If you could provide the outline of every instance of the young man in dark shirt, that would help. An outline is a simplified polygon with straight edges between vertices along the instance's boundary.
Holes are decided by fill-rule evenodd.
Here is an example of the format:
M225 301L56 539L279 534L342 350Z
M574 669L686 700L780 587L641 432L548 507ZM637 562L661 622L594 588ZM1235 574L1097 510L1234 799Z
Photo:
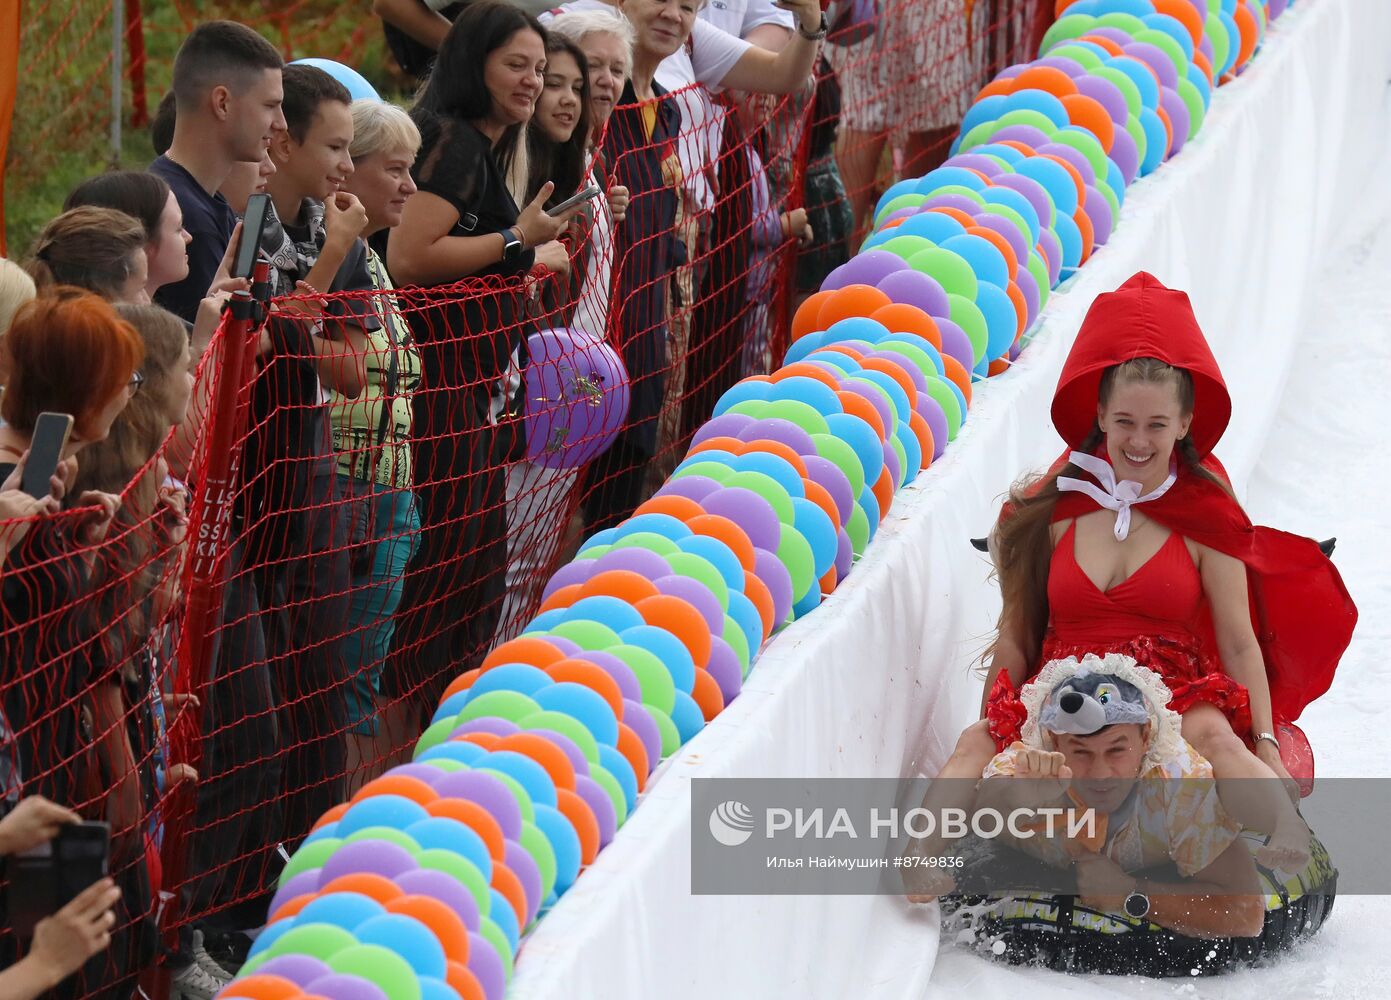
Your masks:
M195 320L199 303L208 291L236 225L236 215L218 191L237 162L259 163L273 136L286 128L282 110L282 59L278 51L255 31L237 22L215 21L197 26L181 46L174 63L173 84L177 112L172 146L148 168L166 180L178 200L191 241L188 248L189 274L184 280L161 288L155 296L158 303L191 323Z

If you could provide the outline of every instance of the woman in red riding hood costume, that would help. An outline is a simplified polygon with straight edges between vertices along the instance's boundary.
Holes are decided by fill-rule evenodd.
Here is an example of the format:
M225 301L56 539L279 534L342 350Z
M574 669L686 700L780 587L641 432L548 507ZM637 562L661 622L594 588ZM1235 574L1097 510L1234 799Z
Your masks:
M1159 673L1174 694L1171 706L1183 716L1182 736L1211 762L1218 779L1295 777L1306 791L1314 770L1307 742L1293 723L1305 706L1327 689L1356 620L1356 610L1335 569L1313 540L1253 525L1233 496L1224 471L1211 452L1231 417L1230 396L1186 295L1141 272L1092 304L1063 369L1052 405L1052 420L1071 450L1045 474L1015 487L992 535L991 548L1004 599L997 635L990 649L983 719L965 731L940 777L978 778L989 757L1017 739L1024 714L1017 690L1049 660L1088 654L1124 653ZM1272 793L1275 783L1240 782L1223 787L1224 807L1247 826L1273 834L1257 861L1283 868L1307 856L1308 834L1287 796Z

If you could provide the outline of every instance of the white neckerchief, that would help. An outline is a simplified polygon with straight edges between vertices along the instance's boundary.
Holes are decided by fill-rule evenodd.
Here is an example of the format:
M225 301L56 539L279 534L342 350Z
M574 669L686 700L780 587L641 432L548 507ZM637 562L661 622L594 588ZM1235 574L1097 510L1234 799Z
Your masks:
M1075 491L1084 493L1103 507L1116 512L1114 532L1117 541L1124 541L1128 536L1131 523L1131 507L1163 496L1176 481L1176 466L1171 459L1169 474L1162 484L1148 494L1140 495L1142 484L1132 480L1116 480L1114 470L1108 462L1091 454L1074 451L1069 454L1069 461L1096 477L1101 486L1088 481L1067 477L1057 478L1057 486L1060 492Z

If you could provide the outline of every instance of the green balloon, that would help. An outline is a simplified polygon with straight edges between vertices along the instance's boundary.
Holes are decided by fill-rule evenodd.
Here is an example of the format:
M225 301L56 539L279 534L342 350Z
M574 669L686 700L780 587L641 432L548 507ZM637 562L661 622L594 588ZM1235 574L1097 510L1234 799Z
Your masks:
M1095 26L1096 18L1090 15L1078 14L1065 14L1049 27L1040 44L1040 52L1045 53L1056 45L1075 39L1088 32Z
M732 476L725 486L731 488L741 488L750 490L764 499L772 506L780 521L785 525L791 525L794 520L794 509L791 498L785 489L774 479L765 473L754 471L741 471Z
M593 764L599 761L598 744L591 732L583 724L573 717L556 711L545 710L533 714L519 721L518 725L524 730L547 729L568 737L577 744L582 754L589 763Z
M890 435L887 439L889 445L898 460L900 474L895 485L896 490L900 488L906 483L909 471L915 472L920 470L910 470L908 466L908 456L902 444L897 435Z
M867 516L857 500L845 527L847 534L851 541L853 554L858 557L863 554L869 540L869 524Z
M1064 44L1054 50L1048 51L1047 55L1069 58L1083 66L1085 70L1089 72L1103 64L1102 58L1089 48L1079 44Z
M456 716L441 719L431 724L422 734L417 741L413 754L413 759L417 759L428 750L446 741L458 724Z
M906 262L912 255L927 249L935 248L936 244L924 237L912 235L898 235L874 248L895 254Z
M1212 67L1214 74L1218 74L1226 63L1230 54L1230 40L1225 26L1218 15L1217 10L1212 10L1210 4L1210 12L1205 21L1205 35L1210 40L1213 50Z
M643 705L644 709L653 720L659 730L661 745L661 755L664 759L675 753L680 747L680 741L679 732L668 714L650 705Z
M910 267L935 279L946 292L961 295L973 301L977 293L978 286L975 274L967 261L959 255L949 250L935 248L920 252L907 262Z
M724 577L714 565L702 556L682 551L667 557L667 561L671 566L673 573L689 577L702 584L711 591L723 610L727 610L729 605L729 589Z
M1108 64L1097 69L1091 74L1109 81L1117 86L1121 91L1127 104L1128 114L1138 116L1143 106L1141 95L1133 80L1123 72Z
M450 758L434 758L427 761L419 762L428 766L433 767L445 773L454 773L463 770L468 769L469 766L460 761Z
M1190 63L1183 49L1173 37L1166 33L1153 28L1148 28L1133 34L1135 41L1151 44L1161 49L1168 57L1173 65L1179 80L1187 78Z
M901 355L911 362L914 366L925 374L943 374L935 362L934 358L921 348L913 344L887 340L880 342L877 346L878 350ZM886 428L886 434L891 433L892 428Z
M966 152L991 141L992 137L999 127L996 121L992 120L977 124L963 136L959 149L960 152Z
M935 375L927 378L927 395L940 405L944 412L948 425L948 441L955 441L963 421L959 400L945 378Z
M518 780L506 772L487 766L486 759L479 762L475 770L486 771L503 782L517 801L523 819L530 821L534 820L534 808L530 795Z
M366 944L344 949L327 960L328 966L336 973L357 976L374 984L391 1000L421 1000L422 995L418 978L413 968L398 954L381 945Z
M775 554L787 569L792 580L794 600L801 600L818 583L814 571L814 556L809 545L801 534L794 530L783 530L778 548Z
M998 118L996 124L997 130L1014 125L1024 125L1039 129L1046 135L1051 137L1058 131L1058 127L1051 118L1041 112L1024 108L1016 108L1005 113Z
M1137 115L1133 114L1127 117L1125 128L1135 143L1137 150L1137 162L1142 162L1147 152L1147 135L1139 121Z
M348 931L336 925L324 923L307 923L292 928L277 938L264 954L274 957L284 954L303 954L326 961L343 950L358 946L357 939Z
M671 478L676 479L695 475L704 476L722 483L735 471L730 467L716 461L704 460L677 469L672 473Z
M1096 26L1118 28L1135 39L1138 32L1149 30L1149 26L1138 17L1121 12L1112 12L1097 17Z
M249 958L241 965L236 974L236 979L244 978L254 974L259 968L267 962L272 960L277 956L272 956L268 950ZM236 991L224 991L222 995L230 995Z
M1110 207L1112 218L1113 232L1120 223L1120 203L1116 194L1109 183L1102 183L1098 182L1097 188Z
M876 225L886 216L899 209L920 206L926 199L927 195L912 193L906 193L897 196L886 203L884 207L876 216Z
M602 650L621 641L615 631L602 623L585 620L574 620L561 623L549 629L548 633L570 639L586 651Z
M981 205L985 204L984 199L980 192L973 188L964 185L946 184L933 189L932 196L951 194L962 196Z
M632 669L639 683L643 703L654 706L669 715L674 710L675 690L670 673L660 659L653 653L645 648L619 643L606 648L605 651L619 657Z
M557 863L550 841L534 823L524 819L518 841L536 862L542 878L542 899L550 896L554 889Z
M988 327L983 314L974 301L974 295L970 298L948 292L950 308L950 319L963 329L971 343L976 364L984 357L988 342Z
M509 940L496 922L491 917L481 917L478 934L491 944L503 962L505 981L510 981L514 971L514 958Z
M415 839L403 831L382 826L372 826L357 830L347 836L344 840L345 845L368 840L387 841L403 848L414 856L420 851L420 846Z
M449 875L465 887L474 898L481 913L487 913L491 900L489 883L475 864L463 855L443 848L432 848L418 852L416 859L421 868L442 872Z
M282 871L277 884L282 886L288 879L301 872L322 867L327 860L345 841L339 838L327 837L319 840L303 844L293 855Z
M742 629L729 615L725 615L722 636L726 643L730 645L739 661L742 677L747 677L752 664L752 658L747 637Z
M907 421L908 415L899 413L897 406L893 398L876 382L858 375L852 375L847 378L856 382L858 387L868 387L873 392L877 394L877 398L882 399L888 408L895 422L899 420Z
M628 548L640 548L649 550L663 556L671 554L680 550L675 541L655 532L649 532L639 531L619 539L613 543L613 550Z
M1177 92L1187 107L1190 119L1190 138L1200 131L1205 120L1206 112L1200 92L1190 77L1178 80Z
M1000 168L1003 173L1012 173L1016 172L1012 164L1004 158L994 153L977 153L995 162Z
M519 692L508 690L494 690L482 693L471 699L455 718L455 726L477 719L490 716L497 716L513 722L540 710L540 706L530 697Z
M1051 295L1051 286L1048 269L1039 251L1035 249L1030 252L1026 267L1034 278L1040 292L1040 312Z
M825 433L828 429L824 416L809 404L799 400L784 399L770 401L765 404L764 417L789 420L810 434ZM732 409L738 410L737 406Z
M1088 160L1098 181L1098 186L1106 181L1107 173L1107 155L1099 141L1088 131L1061 130L1053 138L1054 142L1076 149Z
M617 819L617 824L621 826L626 820L628 813L625 799L621 786L609 771L601 765L591 762L590 769L590 776L608 795L614 806ZM678 734L676 748L679 749L680 743Z
M819 456L828 460L837 466L850 482L852 495L857 497L865 485L865 472L857 455L851 446L841 439L828 434L813 434L812 439Z

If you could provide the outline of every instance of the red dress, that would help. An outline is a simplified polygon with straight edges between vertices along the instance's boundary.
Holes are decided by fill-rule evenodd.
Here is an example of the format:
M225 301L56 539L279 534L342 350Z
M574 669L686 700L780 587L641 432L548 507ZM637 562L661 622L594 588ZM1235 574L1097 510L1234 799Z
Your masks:
M1090 580L1075 560L1075 521L1068 526L1052 553L1048 583L1050 621L1037 667L1052 660L1092 654L1123 653L1160 674L1174 696L1169 706L1181 714L1197 701L1210 702L1224 712L1238 735L1250 733L1249 697L1246 688L1224 673L1214 653L1201 639L1210 615L1199 574L1181 534L1172 531L1158 552L1122 583L1103 592ZM1018 738L1025 713L1007 673L999 672L986 708L992 734L1001 750Z

